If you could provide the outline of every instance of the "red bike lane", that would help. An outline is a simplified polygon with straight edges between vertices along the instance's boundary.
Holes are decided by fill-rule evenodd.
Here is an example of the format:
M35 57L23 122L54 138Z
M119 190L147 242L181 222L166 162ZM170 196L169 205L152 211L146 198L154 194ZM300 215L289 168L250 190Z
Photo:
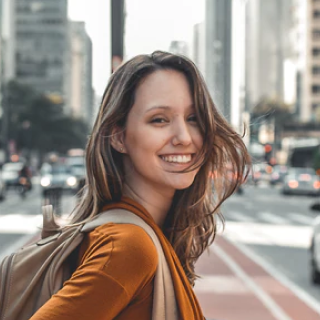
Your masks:
M287 286L278 280L260 265L248 256L231 242L222 236L218 236L214 243L210 248L209 253L204 253L197 263L196 268L197 273L201 275L201 279L196 281L195 290L205 315L208 320L212 319L221 320L320 320L320 301L318 309L304 301L294 292Z

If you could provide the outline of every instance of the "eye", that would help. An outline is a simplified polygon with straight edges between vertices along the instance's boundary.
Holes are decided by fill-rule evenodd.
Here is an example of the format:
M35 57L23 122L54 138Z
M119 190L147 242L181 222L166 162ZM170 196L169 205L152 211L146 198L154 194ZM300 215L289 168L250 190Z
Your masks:
M149 122L154 123L162 124L160 123L166 123L167 121L165 118L161 117L156 117L154 118Z
M197 123L198 123L198 119L196 115L194 114L193 114L189 116L187 120L190 122Z

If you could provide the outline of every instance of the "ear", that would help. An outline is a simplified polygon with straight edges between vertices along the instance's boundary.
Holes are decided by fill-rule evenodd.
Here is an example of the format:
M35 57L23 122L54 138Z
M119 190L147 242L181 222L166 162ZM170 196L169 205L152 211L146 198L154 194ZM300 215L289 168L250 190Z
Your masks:
M124 143L124 138L125 134L124 133L124 129L118 126L115 126L112 131L111 135L111 139L110 142L113 148L120 153L126 153L126 151Z

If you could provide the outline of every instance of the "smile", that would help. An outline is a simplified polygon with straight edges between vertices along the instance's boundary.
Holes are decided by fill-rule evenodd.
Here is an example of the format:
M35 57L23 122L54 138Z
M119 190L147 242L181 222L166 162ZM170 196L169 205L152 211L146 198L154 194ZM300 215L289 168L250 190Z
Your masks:
M170 163L189 163L191 161L192 157L192 155L190 154L188 155L174 155L164 156L160 156L162 160L163 160Z

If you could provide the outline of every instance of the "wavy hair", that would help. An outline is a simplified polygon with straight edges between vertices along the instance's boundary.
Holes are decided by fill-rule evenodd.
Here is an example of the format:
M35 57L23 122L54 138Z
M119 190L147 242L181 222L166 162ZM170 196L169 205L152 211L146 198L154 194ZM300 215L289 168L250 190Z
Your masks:
M188 81L203 141L198 172L192 185L186 189L177 191L163 228L165 234L172 245L179 258L190 283L193 284L197 276L194 269L195 263L202 253L214 241L217 225L217 216L224 221L219 209L221 205L240 185L246 177L246 166L250 164L250 158L241 137L228 123L218 111L210 96L209 92L203 79L195 64L186 57L161 51L156 51L150 55L139 55L128 61L121 66L112 74L103 96L99 112L86 148L87 182L81 200L73 215L72 223L79 223L90 219L99 213L104 205L120 200L122 196L124 174L121 155L112 148L111 143L112 132L115 125L125 129L127 117L134 103L136 88L145 77L158 70L173 70L183 73Z

